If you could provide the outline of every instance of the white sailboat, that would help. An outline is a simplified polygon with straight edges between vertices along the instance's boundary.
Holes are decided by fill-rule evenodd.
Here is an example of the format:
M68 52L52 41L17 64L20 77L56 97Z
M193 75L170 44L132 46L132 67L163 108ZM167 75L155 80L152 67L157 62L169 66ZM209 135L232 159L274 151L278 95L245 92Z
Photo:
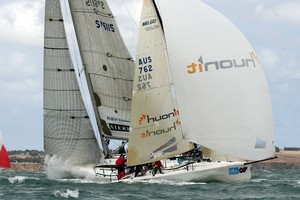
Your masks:
M181 181L237 181L251 178L250 162L272 158L275 154L271 106L266 82L263 70L253 49L241 32L227 19L216 11L198 0L156 0L144 0L141 18L139 38L134 79L128 153L128 165L132 166L149 163L158 160L163 160L167 163L163 174L152 175L150 170L140 177L128 176L122 181L152 179L163 179ZM209 157L211 161L177 163L167 159L194 149L192 143L201 144L204 155Z
M60 0L46 0L45 25L44 66L44 148L47 156L46 169L56 170L53 177L58 178L57 174L60 172L60 176L70 176L74 175L70 166L92 166L101 163L100 158L104 159L108 154L108 139L128 140L128 138L134 63L123 42L112 14L106 1L78 0L70 0L69 3L83 67L79 72L79 76L86 76L88 90L93 106L93 112L89 113L84 103L80 88L76 76L76 71L71 60L70 51L66 36ZM91 122L94 113L98 130L94 130Z

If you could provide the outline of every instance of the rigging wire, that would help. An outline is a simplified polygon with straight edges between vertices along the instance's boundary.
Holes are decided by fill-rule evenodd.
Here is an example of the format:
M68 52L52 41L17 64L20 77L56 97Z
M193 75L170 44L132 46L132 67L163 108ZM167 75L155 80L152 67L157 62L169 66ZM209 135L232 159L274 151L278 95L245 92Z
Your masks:
M135 16L133 16L128 7L124 1L125 0L122 0L123 3L128 12L133 20L135 25L137 29L139 29L139 25L137 23L135 19L137 13L136 11L137 9L137 0L135 0L135 13L134 14Z
M132 53L132 57L136 57L134 56L133 55L137 54L135 53L137 52L131 52L134 50L132 50L134 45L134 41L139 37L134 37L134 31L135 33L134 29L137 29L139 32L139 19L137 22L136 20L138 12L137 13L138 7L138 1L140 0L134 0L134 13L131 12L127 5L124 1L125 0L121 0L124 5L124 6L129 14L129 15L131 18L133 22L133 24L131 28L131 37L129 45L128 49L129 48L131 49L130 51L131 55Z

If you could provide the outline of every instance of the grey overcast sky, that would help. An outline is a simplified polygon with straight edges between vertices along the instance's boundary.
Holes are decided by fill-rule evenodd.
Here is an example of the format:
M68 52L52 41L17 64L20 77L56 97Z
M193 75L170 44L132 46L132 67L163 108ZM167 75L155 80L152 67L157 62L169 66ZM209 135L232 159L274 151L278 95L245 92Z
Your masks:
M0 132L2 132L4 142L8 150L43 149L43 62L44 0L14 0L14 1L0 1L0 125ZM246 36L258 54L264 68L270 91L273 110L275 137L275 144L280 147L300 147L300 28L300 0L202 0L207 4L219 11L233 22ZM134 58L136 42L138 18L142 0L108 0L129 48Z

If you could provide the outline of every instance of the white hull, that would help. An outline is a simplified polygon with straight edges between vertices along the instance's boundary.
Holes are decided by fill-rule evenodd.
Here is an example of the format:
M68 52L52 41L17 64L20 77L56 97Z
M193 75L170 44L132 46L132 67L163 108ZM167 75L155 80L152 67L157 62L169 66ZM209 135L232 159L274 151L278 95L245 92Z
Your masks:
M125 182L129 181L142 180L149 180L153 179L160 180L158 179L175 181L192 182L211 182L215 181L226 182L233 182L251 179L251 165L245 165L241 162L202 162L190 164L184 167L175 169L163 169L163 174L158 173L153 176L152 174L152 170L148 170L143 176L139 176L135 177L133 173L125 176L121 181ZM117 181L117 170L101 170L97 169L96 172L97 179L109 181Z
M118 172L116 168L115 167L115 163L117 159L117 158L115 155L114 157L105 159L104 162L104 164L99 166L95 166L94 168L96 179L100 181L110 181L110 182L114 181L118 181L117 176Z

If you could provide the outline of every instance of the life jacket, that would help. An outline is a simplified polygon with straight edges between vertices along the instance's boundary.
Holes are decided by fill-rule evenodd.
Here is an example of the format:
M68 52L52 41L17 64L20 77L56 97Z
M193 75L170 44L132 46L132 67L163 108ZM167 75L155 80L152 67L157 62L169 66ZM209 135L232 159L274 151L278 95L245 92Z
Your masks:
M116 161L116 163L115 164L117 169L121 171L125 169L125 162L122 156L120 156Z

